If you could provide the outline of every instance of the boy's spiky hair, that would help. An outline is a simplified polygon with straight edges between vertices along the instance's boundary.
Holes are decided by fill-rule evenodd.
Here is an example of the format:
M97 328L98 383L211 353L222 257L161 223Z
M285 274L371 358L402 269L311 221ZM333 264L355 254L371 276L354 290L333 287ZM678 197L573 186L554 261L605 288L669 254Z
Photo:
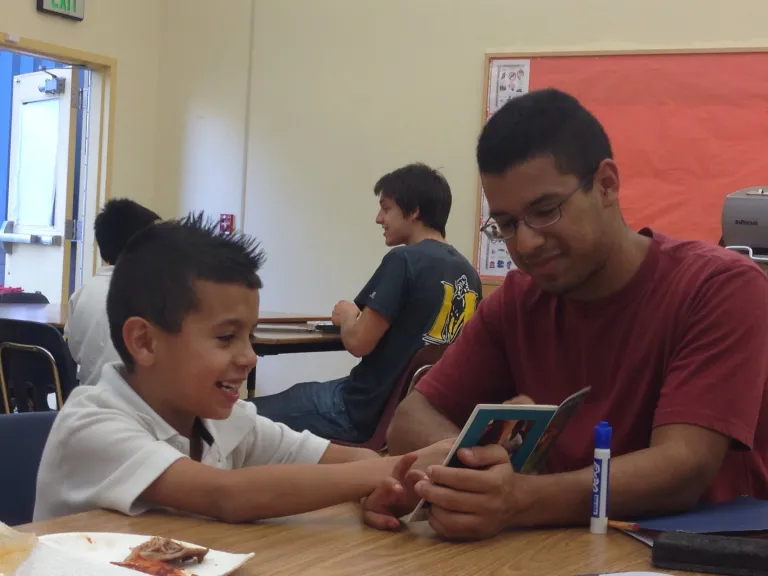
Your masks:
M112 342L129 371L133 366L133 360L125 345L122 335L123 324L131 317L140 317L169 333L179 333L186 315L197 309L198 303L194 285L196 280L240 284L255 291L263 286L258 273L265 260L265 254L254 237L238 232L233 234L220 232L218 221L207 217L202 211L183 218L154 224L133 237L124 250L114 269L107 298L107 311Z

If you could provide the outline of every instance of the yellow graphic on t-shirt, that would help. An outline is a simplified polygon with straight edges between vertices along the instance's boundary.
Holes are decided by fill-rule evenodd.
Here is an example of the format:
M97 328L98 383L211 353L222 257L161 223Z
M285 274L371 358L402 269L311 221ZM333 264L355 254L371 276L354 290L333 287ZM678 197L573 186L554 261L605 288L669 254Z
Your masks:
M423 338L427 344L449 344L454 341L465 324L475 314L478 298L478 293L470 289L466 275L462 275L454 284L443 281L444 295L442 305L434 323L429 331Z

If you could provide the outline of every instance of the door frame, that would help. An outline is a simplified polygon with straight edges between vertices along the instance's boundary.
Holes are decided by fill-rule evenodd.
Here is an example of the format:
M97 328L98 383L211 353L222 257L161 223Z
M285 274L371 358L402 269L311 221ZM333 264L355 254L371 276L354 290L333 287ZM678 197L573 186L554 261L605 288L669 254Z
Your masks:
M103 204L111 198L112 170L113 164L114 122L117 92L117 60L111 57L14 35L0 31L0 48L12 51L25 53L76 66L84 66L88 68L92 77L90 98L91 112L98 106L99 114L91 114L88 130L91 141L99 145L89 147L86 173L81 175L81 180L87 179L87 198L83 197L81 201L94 200L94 209L89 211L94 217ZM99 255L95 240L87 244L92 254L85 253L83 259L84 264L90 259L92 264L91 275L95 274L99 260ZM74 191L75 142L71 141L69 160L70 187ZM68 307L68 286L64 286L60 300L62 318L66 318ZM93 217L83 223L83 241L87 235L92 235L93 225ZM71 250L66 250L64 257L65 270L71 267ZM73 207L71 203L67 208L67 213L71 215Z

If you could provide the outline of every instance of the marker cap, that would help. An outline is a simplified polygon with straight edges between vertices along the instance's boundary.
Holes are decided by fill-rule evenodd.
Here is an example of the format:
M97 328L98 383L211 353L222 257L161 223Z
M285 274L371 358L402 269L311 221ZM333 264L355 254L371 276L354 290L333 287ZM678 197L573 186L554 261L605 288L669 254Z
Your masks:
M610 449L612 432L612 428L606 421L601 421L595 428L595 449Z

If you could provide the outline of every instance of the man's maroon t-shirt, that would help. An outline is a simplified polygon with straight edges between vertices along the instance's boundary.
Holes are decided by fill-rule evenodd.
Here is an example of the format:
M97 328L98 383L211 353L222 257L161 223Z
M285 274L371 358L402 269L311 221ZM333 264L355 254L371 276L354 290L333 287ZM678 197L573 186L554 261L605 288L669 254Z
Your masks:
M576 301L541 291L528 276L513 270L502 286L482 302L474 317L439 362L416 387L437 409L461 427L477 403L498 403L524 393L540 404L557 404L583 387L592 386L591 392L548 455L548 472L572 471L592 465L594 426L603 419L613 426L612 456L648 448L653 427L676 423L691 424L714 430L732 439L732 446L706 499L720 501L745 494L768 499L768 277L744 256L704 242L675 240L649 230L642 231L653 239L643 263L628 284L612 296L592 301Z

